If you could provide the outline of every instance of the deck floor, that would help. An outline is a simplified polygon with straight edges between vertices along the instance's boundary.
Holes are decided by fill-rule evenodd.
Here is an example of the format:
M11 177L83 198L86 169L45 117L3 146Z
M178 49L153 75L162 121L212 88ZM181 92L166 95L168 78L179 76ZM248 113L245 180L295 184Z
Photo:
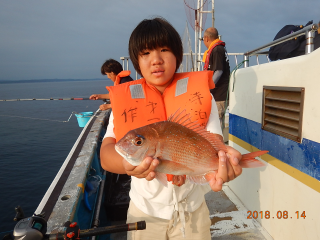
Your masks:
M210 216L212 223L210 229L213 240L219 239L224 240L273 240L264 229L262 229L258 222L253 219L247 219L247 211L239 200L235 196L229 188L228 186L224 186L222 191L216 192L211 191L205 195L206 200L208 207L210 211ZM110 239L126 240L126 233L116 233L111 235ZM113 224L122 224L125 222L115 222Z
M249 239L260 240L272 240L268 233L264 230L256 220L252 219L247 219L247 210L229 188L228 186L224 186L222 191L216 192L211 191L205 195L206 201L210 212L210 216L212 224L210 228L212 239L235 240Z

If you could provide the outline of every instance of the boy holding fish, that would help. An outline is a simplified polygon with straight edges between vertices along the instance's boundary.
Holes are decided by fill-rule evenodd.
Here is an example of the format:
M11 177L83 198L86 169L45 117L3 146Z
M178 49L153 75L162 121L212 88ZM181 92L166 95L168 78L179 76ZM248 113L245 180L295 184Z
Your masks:
M149 20L143 20L132 32L129 42L129 52L132 63L139 74L145 78L108 88L112 104L112 110L107 131L101 147L101 164L104 169L111 172L121 174L127 174L132 176L130 195L131 199L126 222L147 221L146 230L128 232L128 239L211 239L209 212L204 199L204 194L211 190L220 192L223 183L232 180L241 174L242 168L239 163L241 156L239 152L231 147L224 145L218 115L216 104L209 90L214 87L211 71L186 73L175 73L181 64L183 53L181 38L175 29L162 17ZM205 165L201 160L208 151L203 139L208 139L215 155L214 164ZM186 181L186 175L198 169L202 163L202 168L215 169L204 174L200 178L196 175ZM196 139L188 133L182 136L183 132L180 128L185 128L193 134L203 136L193 142L189 139ZM189 160L187 165L184 161L189 155L196 156ZM169 122L175 124L173 127L164 124ZM201 181L210 183L201 185ZM169 116L174 116L167 122ZM139 132L132 132L135 128ZM164 134L159 131L168 131ZM168 184L167 179L173 182ZM181 157L180 153L186 154Z

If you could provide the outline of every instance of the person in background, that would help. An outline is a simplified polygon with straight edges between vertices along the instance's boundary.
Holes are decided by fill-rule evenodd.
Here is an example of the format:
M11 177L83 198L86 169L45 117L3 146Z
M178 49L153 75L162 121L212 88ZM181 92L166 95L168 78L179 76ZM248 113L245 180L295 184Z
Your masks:
M129 71L123 71L122 65L117 61L113 59L107 59L103 65L102 64L101 71L102 75L105 75L114 82L114 85L116 85L131 81L133 80L130 76L131 72ZM109 94L94 94L90 96L90 100L109 99ZM106 103L101 105L100 105L99 109L102 110L106 110L112 107L110 103Z
M203 41L208 50L205 51L203 58L204 66L204 70L209 70L214 71L213 80L215 84L215 88L210 90L210 91L214 98L216 102L219 114L220 123L222 128L225 128L222 125L222 120L224 116L226 108L226 103L229 85L229 81L230 71L229 61L227 53L224 42L219 39L218 29L210 27L204 31Z
M213 71L207 71L184 73L175 73L182 62L183 52L181 38L171 24L161 17L152 19L146 19L139 23L130 36L129 45L129 55L135 69L144 78L108 88L112 105L112 109L107 130L101 146L100 154L101 166L107 171L120 174L127 174L132 176L130 193L130 203L127 215L127 223L146 220L146 230L128 232L128 239L146 239L165 240L172 239L199 240L211 240L209 211L203 195L210 190L221 191L223 183L232 180L241 174L242 168L239 164L242 155L231 146L226 146L227 152L219 151L219 169L208 177L209 185L194 184L189 181L185 182L185 176L174 176L167 173L167 179L173 182L166 187L156 179L156 169L160 161L151 157L145 158L140 165L134 166L127 162L115 149L115 144L130 130L153 123L167 120L168 117L182 107L190 116L191 121L198 120L198 123L222 140L222 134L218 116L218 112L215 101L209 90L215 86L212 80Z

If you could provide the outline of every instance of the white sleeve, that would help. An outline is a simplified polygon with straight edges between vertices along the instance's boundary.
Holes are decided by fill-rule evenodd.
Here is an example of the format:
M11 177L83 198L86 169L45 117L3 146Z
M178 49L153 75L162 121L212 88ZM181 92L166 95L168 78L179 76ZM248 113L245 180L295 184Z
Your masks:
M212 95L212 100L211 105L212 103L211 110L211 111L208 122L206 127L207 131L211 132L212 133L219 134L223 137L222 132L219 117L217 106L213 96Z
M109 137L115 138L116 139L113 129L114 129L113 119L114 120L113 114L112 110L109 118L109 122L106 132L104 136L104 138Z

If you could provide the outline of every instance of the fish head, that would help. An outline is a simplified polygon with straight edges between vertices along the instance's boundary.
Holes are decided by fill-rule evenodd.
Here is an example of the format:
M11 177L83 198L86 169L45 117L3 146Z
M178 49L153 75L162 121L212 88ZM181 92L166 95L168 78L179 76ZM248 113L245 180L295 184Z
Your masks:
M155 152L155 148L153 143L152 138L148 137L144 133L138 132L135 130L131 130L121 139L117 142L115 146L115 150L133 166L137 166L143 161L145 157L151 156L152 157L153 156Z

